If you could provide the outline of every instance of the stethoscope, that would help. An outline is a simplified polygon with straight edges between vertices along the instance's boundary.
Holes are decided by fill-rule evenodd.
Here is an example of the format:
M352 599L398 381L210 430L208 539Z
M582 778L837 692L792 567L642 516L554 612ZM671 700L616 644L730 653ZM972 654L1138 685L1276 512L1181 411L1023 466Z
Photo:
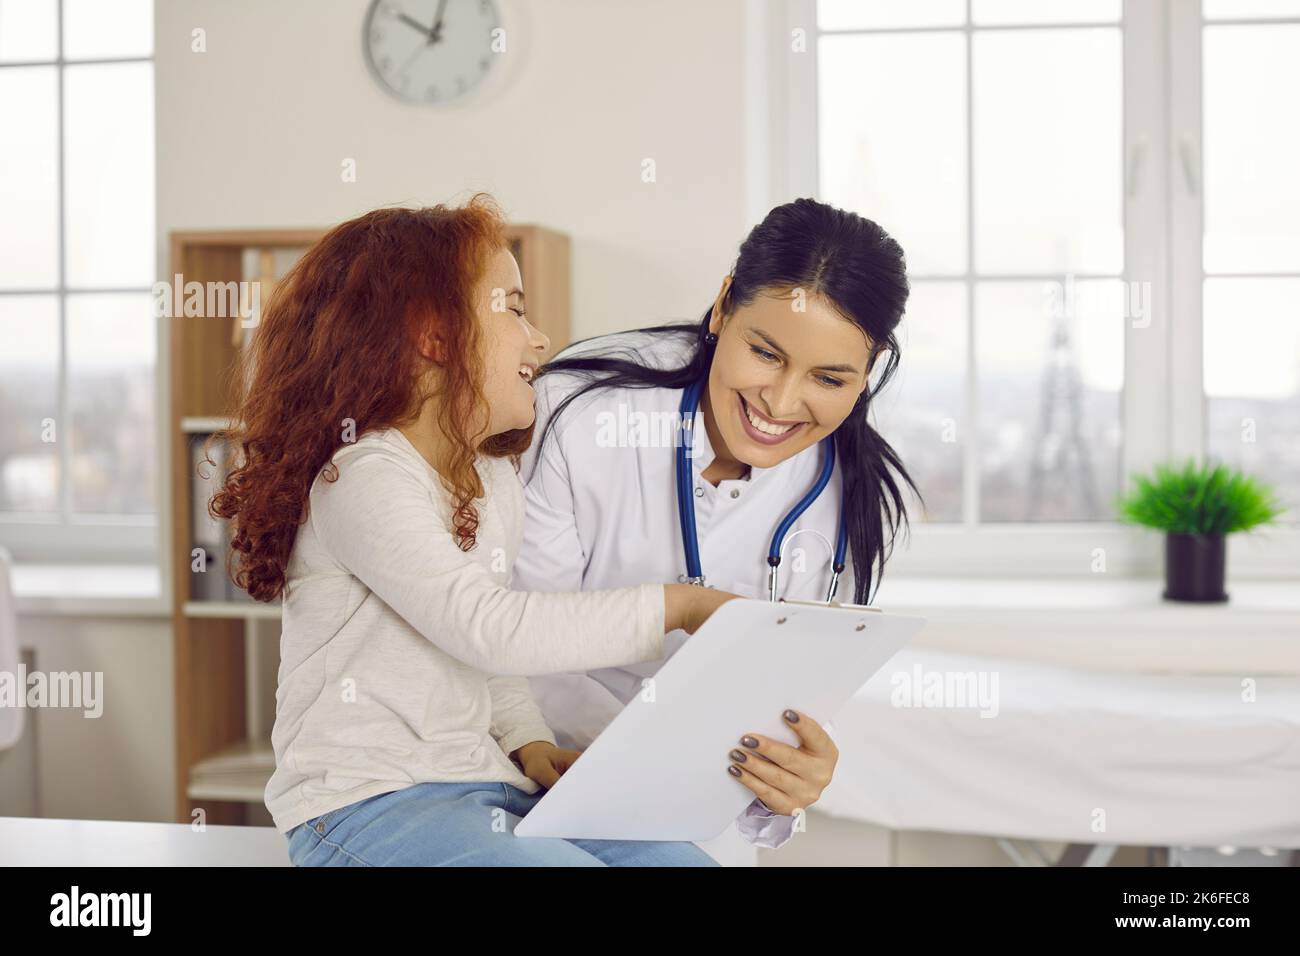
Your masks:
M676 477L678 510L687 570L686 583L706 586L700 559L692 486L693 482L690 461L695 417L703 389L707 381L707 375L684 389L679 409L682 425L682 439L676 447ZM777 601L778 577L782 545L790 528L817 498L829 483L835 464L834 435L822 439L823 461L820 473L815 483L778 525L770 545L767 560L769 601ZM826 599L828 604L834 600L845 564L847 533L842 496L831 580Z

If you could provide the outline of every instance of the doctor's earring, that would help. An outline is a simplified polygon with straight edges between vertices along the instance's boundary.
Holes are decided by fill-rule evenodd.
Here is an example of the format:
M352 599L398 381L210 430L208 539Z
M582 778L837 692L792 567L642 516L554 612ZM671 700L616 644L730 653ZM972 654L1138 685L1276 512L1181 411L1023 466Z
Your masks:
M712 332L708 332L704 337L705 344L709 346L713 346L717 344L718 336Z

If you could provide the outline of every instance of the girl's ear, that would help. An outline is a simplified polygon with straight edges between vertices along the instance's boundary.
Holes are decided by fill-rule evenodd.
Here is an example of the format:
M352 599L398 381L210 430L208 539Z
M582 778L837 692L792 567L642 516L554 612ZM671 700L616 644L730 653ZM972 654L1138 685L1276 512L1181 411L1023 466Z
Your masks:
M443 341L435 335L432 329L425 329L419 334L418 347L419 354L427 360L437 365L444 365L447 358Z

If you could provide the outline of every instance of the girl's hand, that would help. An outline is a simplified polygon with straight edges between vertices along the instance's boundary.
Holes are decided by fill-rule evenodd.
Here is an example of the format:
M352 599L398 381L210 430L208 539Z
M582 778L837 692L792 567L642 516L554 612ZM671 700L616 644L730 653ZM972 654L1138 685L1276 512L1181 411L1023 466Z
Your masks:
M546 741L534 741L522 746L512 753L511 757L517 760L521 766L525 775L547 789L551 788L559 778L580 756L580 751L560 748Z
M681 628L692 634L724 603L740 596L712 588L686 584L666 584L664 588L665 602L665 633Z
M729 753L732 762L728 770L758 797L770 810L783 815L790 815L815 803L831 780L838 758L838 750L834 742L817 721L801 713L787 709L782 715L786 723L799 737L802 745L796 748L758 734L748 734L741 738L740 746Z

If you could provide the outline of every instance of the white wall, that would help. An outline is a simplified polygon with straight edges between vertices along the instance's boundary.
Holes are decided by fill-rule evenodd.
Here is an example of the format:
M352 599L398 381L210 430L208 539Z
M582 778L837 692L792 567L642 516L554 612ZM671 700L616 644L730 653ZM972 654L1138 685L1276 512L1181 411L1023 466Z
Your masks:
M362 60L361 33L367 0L172 0L156 4L158 239L164 273L167 235L173 229L324 226L386 204L425 204L463 198L477 188L496 194L513 221L541 223L573 237L574 337L675 318L696 318L710 305L748 227L744 206L742 70L743 0L568 0L547 3L500 0L509 47L508 80L499 90L457 108L438 110L403 105L379 89ZM657 183L641 182L641 161L649 156L657 163ZM350 156L357 162L357 182L341 182L341 162ZM191 53L191 30L206 30L207 53Z
M44 672L102 672L102 716L88 719L80 709L49 707L27 710L23 738L16 748L0 753L0 816L171 821L174 814L175 754L172 630L169 618L136 618L24 615L18 618L19 645L28 654L27 667Z

